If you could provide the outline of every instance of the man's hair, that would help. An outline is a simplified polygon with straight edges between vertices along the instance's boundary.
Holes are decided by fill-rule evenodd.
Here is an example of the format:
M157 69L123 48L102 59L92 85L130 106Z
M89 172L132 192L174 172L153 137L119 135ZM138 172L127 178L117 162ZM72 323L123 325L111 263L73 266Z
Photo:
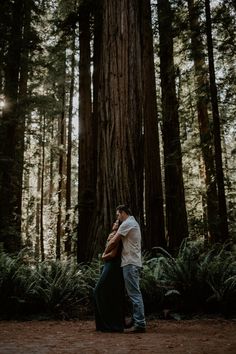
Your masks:
M132 214L131 210L128 205L124 204L120 205L119 205L116 207L116 211L122 212L123 211L128 215L132 215Z

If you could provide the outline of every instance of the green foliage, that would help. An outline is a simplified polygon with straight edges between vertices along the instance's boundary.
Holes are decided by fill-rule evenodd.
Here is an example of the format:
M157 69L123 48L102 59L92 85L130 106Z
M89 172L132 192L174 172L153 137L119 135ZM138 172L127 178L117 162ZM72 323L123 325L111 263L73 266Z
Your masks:
M24 259L21 254L14 259L3 253L0 253L0 302L1 300L0 317L4 318L34 315L42 315L57 318L66 318L80 317L85 314L89 314L93 308L93 289L99 276L100 270L100 261L94 261L89 266L85 265L77 265L71 260L64 262L60 261L44 262L34 265L24 264Z
M76 316L80 316L78 310L80 305L85 300L88 295L88 287L81 270L71 262L62 262L56 261L51 263L46 262L40 263L32 272L31 278L29 279L29 283L26 295L35 305L48 313L50 313L55 317L64 318Z
M204 241L191 241L187 239L182 243L176 258L160 247L156 256L151 258L149 254L143 254L143 266L140 283L145 305L146 314L168 313L175 318L180 318L180 314L203 313L217 313L232 316L236 314L235 298L236 294L236 253L233 245L216 245L210 248L204 245ZM93 315L93 290L99 278L102 266L100 258L94 260L89 264L76 264L73 260L63 261L44 262L36 264L30 264L24 252L15 257L10 257L0 251L0 318L20 318L33 315L67 319Z
M199 277L199 257L202 251L202 244L199 242L191 242L186 239L182 243L177 256L174 258L169 254L162 249L163 255L160 255L159 260L161 267L160 280L165 284L177 291L181 295L180 299L176 297L176 293L174 293L174 299L171 293L168 299L167 303L178 302L175 306L185 311L189 311L193 307L197 307L202 304L201 284ZM193 300L198 292L198 297L196 303L193 303L192 298Z
M0 311L0 315L10 314L9 315L16 313L21 311L20 310L25 303L24 295L26 291L27 285L27 280L31 273L29 267L25 266L23 259L25 253L21 252L17 257L10 257L0 251L0 305L1 303Z
M166 286L162 284L159 280L160 268L160 264L156 258L150 258L148 254L143 254L143 267L140 282L140 286L142 290L143 299L145 304L145 310L147 314L156 313L160 311L164 304L165 295L166 291Z
M206 255L201 257L201 270L202 284L206 283L205 284L204 288L209 287L208 292L208 296L206 300L208 307L213 310L218 310L228 315L232 313L236 313L236 306L235 302L236 294L236 255L235 250L228 250L229 244L223 247L219 245L215 245Z
M229 246L217 245L210 249L204 246L204 241L192 241L185 239L182 244L176 257L172 257L166 250L159 249L160 253L156 257L144 262L144 279L141 284L146 295L147 289L151 293L158 288L159 292L157 299L161 299L160 303L164 308L179 312L218 312L227 315L232 315L236 313L235 299L236 291L236 256L234 248L228 250Z

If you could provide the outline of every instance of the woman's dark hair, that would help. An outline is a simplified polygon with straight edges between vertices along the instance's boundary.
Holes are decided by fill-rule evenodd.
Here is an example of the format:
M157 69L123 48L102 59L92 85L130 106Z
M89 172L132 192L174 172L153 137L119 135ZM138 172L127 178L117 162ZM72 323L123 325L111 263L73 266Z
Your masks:
M128 205L124 204L120 205L119 205L116 207L116 211L122 212L123 211L128 215L132 215L132 214L131 210Z
M118 226L122 225L121 224L121 221L117 219L113 221L112 225L116 223L117 222L118 222Z

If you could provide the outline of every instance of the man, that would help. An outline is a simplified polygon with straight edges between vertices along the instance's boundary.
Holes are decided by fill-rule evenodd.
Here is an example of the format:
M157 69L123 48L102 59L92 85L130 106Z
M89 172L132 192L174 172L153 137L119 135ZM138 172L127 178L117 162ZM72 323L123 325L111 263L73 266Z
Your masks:
M140 333L145 332L146 326L143 301L139 285L139 272L142 266L141 255L141 234L139 225L131 213L130 209L125 205L120 205L116 208L117 218L120 220L121 224L113 238L109 242L106 249L107 254L121 239L123 244L121 259L121 266L123 270L123 276L127 293L132 303L133 309L133 321L134 325L130 328L125 330L126 333Z

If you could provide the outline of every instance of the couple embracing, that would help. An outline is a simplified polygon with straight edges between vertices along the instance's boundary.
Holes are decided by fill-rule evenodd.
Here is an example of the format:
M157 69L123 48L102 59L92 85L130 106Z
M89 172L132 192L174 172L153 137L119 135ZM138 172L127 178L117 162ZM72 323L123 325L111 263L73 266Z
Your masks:
M94 291L95 303L95 312L96 330L106 332L115 332L140 333L145 332L146 326L143 301L139 285L139 273L142 266L141 255L141 234L139 225L131 213L130 209L125 205L119 205L116 209L117 219L112 228L112 233L108 236L106 247L102 257L104 264L103 271ZM124 296L125 290L132 304L132 316L131 327L125 323L124 306Z

